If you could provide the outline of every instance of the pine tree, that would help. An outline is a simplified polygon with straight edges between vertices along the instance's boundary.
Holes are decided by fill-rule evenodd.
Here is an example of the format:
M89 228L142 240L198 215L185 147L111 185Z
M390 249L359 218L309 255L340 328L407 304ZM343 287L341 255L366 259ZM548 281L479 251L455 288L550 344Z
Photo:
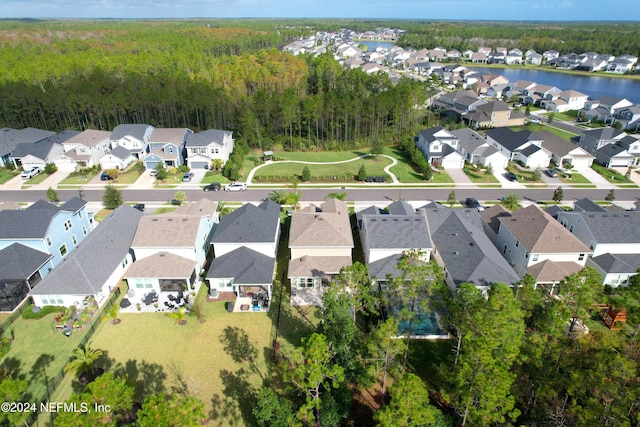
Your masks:
M357 180L360 181L365 181L367 177L367 173L366 166L363 164L362 164L359 169L357 176Z
M554 192L553 195L552 200L557 204L561 203L561 200L562 202L564 196L562 187L558 187Z
M307 182L311 180L311 172L308 166L304 166L301 177L302 181Z

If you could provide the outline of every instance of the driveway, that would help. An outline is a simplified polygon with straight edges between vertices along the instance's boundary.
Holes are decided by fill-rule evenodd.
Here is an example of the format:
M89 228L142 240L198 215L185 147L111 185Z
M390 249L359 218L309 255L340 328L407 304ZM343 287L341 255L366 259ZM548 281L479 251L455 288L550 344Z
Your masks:
M151 169L144 171L136 181L132 184L127 187L130 189L153 189L156 177L151 176Z
M590 181L598 188L615 188L615 185L611 183L604 178L599 174L591 168L587 168L579 171L579 173L586 177Z
M69 171L57 171L46 178L45 180L38 184L32 185L29 189L38 190L46 190L50 187L56 189L59 183L63 180L69 175Z
M20 190L22 186L27 180L21 178L20 174L18 174L18 175L6 182L2 185L2 190Z
M513 182L508 180L505 175L506 171L507 170L501 169L494 170L494 175L498 180L503 188L508 189L523 189L527 187L519 182Z
M464 173L463 169L459 168L449 168L451 169L446 169L446 173L452 178L453 182L457 185L463 184L465 185L474 184L468 176Z
M203 179L208 171L209 170L203 169L193 169L190 171L194 173L194 175L190 182L182 182L175 188L180 189L200 189L201 185L200 184Z

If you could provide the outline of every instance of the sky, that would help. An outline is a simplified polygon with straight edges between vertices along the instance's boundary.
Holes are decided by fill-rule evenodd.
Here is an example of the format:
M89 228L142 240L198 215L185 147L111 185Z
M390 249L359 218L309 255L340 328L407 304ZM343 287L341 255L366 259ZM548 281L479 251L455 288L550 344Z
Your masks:
M640 21L640 13L637 8L638 0L610 0L606 2L599 0L0 0L0 18L224 18L242 18L247 17L266 18L388 18L470 20L547 21Z

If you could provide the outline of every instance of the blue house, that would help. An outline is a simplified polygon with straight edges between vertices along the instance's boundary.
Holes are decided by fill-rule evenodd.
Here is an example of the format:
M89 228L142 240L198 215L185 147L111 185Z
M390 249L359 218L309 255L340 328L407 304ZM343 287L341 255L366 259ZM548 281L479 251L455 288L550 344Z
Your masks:
M55 268L91 231L90 219L86 209L86 202L78 197L74 197L59 207L40 199L24 210L6 210L0 211L0 249L3 249L15 243L19 243L30 248L43 252L52 256L51 263Z
M190 129L184 128L160 128L153 130L149 140L149 153L145 156L143 161L146 169L156 169L159 163L163 163L165 167L176 167L184 164L185 143L188 137L193 133Z

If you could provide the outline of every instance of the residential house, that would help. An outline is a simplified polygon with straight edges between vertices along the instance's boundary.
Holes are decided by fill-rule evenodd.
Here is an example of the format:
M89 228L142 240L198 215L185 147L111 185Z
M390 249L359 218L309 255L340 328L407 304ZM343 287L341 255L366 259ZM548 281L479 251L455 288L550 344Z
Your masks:
M91 232L91 227L89 215L86 210L86 202L78 197L74 197L59 207L43 200L39 200L23 210L6 210L0 211L0 250L16 243L21 244L48 254L52 256L51 263L54 267L61 263Z
M552 50L546 50L548 51L544 51L542 55L545 62L548 62L557 59L560 55L558 51Z
M137 159L135 153L129 150L122 146L117 146L110 151L99 159L99 164L102 169L111 169L124 170L132 163Z
M518 275L523 276L528 272L540 283L557 283L565 277L567 272L574 273L584 267L588 256L592 251L574 235L566 229L550 215L535 205L531 205L505 215L498 215L499 226L496 239L496 246ZM494 220L488 215L500 213L493 211L482 216L489 223ZM549 261L543 265L537 265L545 261Z
M522 64L522 53L519 54L514 52L510 52L505 56L504 60L505 64L510 65Z
M29 291L35 287L48 273L53 267L51 260L52 256L49 254L18 243L14 243L0 250L0 311L13 311L26 297Z
M487 63L489 59L487 54L480 52L473 52L471 56L471 62L476 63Z
M280 235L280 204L267 200L257 206L248 203L221 218L211 239L214 251L216 257L220 257L243 246L273 258L277 256L277 247Z
M429 164L437 165L445 169L455 168L460 169L464 166L464 156L458 150L458 139L450 132L440 126L431 128L420 131L416 139L416 145L421 151Z
M533 133L527 130L523 130L515 132L508 128L495 128L486 131L486 137L488 142L509 157L510 160L521 162L525 167L533 168L547 168L552 157L550 152L543 148L543 138L545 134Z
M602 96L595 100L588 100L585 105L584 109L581 110L581 114L589 120L608 121L606 120L612 121L617 111L623 109L633 106L633 103L625 98L622 98L610 96Z
M572 211L568 212L559 212L557 221L588 246L594 257L607 253L618 254L640 254L640 215L623 211L619 213L586 211Z
M633 106L631 107L623 108L616 111L614 115L615 121L620 122L623 129L631 130L637 132L640 128L640 106Z
M62 142L64 152L54 159L54 164L61 170L73 170L77 168L84 168L93 166L98 164L101 157L109 152L110 148L110 132L90 129L88 129Z
M131 246L135 257L136 263L159 252L172 254L191 261L192 266L191 270L196 269L197 274L204 265L207 255L211 249L211 239L214 227L218 223L217 202L204 198L196 202L184 204L174 211L162 214L145 216L140 221Z
M525 54L525 64L537 65L541 65L542 64L543 56L539 54L533 50L528 50Z
M525 116L522 112L514 110L505 103L501 101L491 101L483 105L478 106L474 112L463 114L462 118L473 128L501 127L510 126L519 126L524 125L525 120Z
M32 296L35 306L40 307L48 305L81 307L82 302L85 298L94 297L98 306L102 306L106 301L110 293L117 287L133 260L130 248L138 223L143 213L124 203L102 221L96 228L61 264L57 266L28 294Z
M615 144L608 144L603 146L595 151L595 156L598 163L608 168L611 167L628 167L634 164L636 157L627 151L624 147L617 143Z
M582 93L574 90L566 90L558 93L554 99L541 101L541 106L548 110L556 112L564 112L572 110L582 110L588 101L588 95Z
M153 126L145 124L123 124L115 127L112 132L110 138L112 150L121 147L129 151L137 159L141 159L148 151L148 145L149 139L154 130Z
M289 239L289 247L291 251L291 259L288 266L287 275L291 282L292 296L292 305L315 305L322 306L322 295L333 277L339 273L342 268L352 264L352 251L354 244L351 228L348 209L346 203L336 199L328 199L318 208L312 205L292 215Z
M608 72L620 74L630 73L632 71L634 64L632 61L626 58L619 57L609 63L606 69L607 73Z
M369 264L388 258L395 255L400 255L404 252L413 249L418 250L424 254L424 260L427 261L430 257L431 248L426 221L424 217L416 212L409 204L403 201L396 201L389 205L387 212L373 207L358 214L358 227L361 238L362 246L365 262Z
M486 83L490 86L503 85L509 84L509 80L505 77L499 74L487 73L488 74L483 74L481 77L481 81L485 82Z
M210 289L209 296L215 298L222 292L234 292L238 298L235 304L242 305L251 306L254 311L259 311L268 308L269 301L272 297L272 290L275 271L275 258L255 251L245 246L241 247L214 259L211 264L206 276ZM253 304L249 305L253 296L261 294L266 297L266 305L264 300L257 310Z
M212 161L217 160L221 161L223 165L227 162L234 148L234 141L232 137L232 131L210 129L201 132L189 134L185 143L188 166L192 169L208 169Z
M31 144L42 140L51 136L55 135L55 132L47 131L30 127L19 130L8 128L0 128L0 167L5 167L9 161L9 157L19 144L23 143L27 143Z
M562 90L557 87L539 84L537 84L534 86L523 90L521 98L521 102L526 105L531 104L538 106L541 105L541 101L550 101L558 97Z
M589 154L586 150L547 131L540 131L532 134L532 138L542 140L542 147L551 154L551 161L558 166L562 166L581 171L589 168L595 159L595 157Z
M37 167L43 170L46 164L53 163L58 156L64 152L63 142L80 133L79 131L67 130L34 143L22 143L18 144L9 157L16 167L22 166L26 170Z
M505 63L505 61L507 54L505 51L491 51L487 56L487 63L492 64L500 64Z
M184 149L187 138L193 133L190 129L184 128L158 128L154 129L149 139L149 152L143 159L145 169L156 169L161 161L165 167L177 167L184 164Z
M625 286L629 284L629 279L638 273L638 267L640 264L640 254L617 254L606 253L590 258L587 262L587 266L593 267L600 275L603 279L602 284L614 287L621 286Z
M488 290L492 284L498 282L507 284L511 286L518 281L519 277L501 255L483 231L481 219L476 209L450 209L436 203L431 203L419 209L426 218L434 248L432 254L438 264L444 268L445 281L454 291L463 283L471 283L484 291Z
M499 171L507 167L509 159L506 155L490 144L479 134L470 128L463 128L450 131L459 141L458 145L460 153L464 156L466 161L473 164L484 166L490 165L494 171Z

